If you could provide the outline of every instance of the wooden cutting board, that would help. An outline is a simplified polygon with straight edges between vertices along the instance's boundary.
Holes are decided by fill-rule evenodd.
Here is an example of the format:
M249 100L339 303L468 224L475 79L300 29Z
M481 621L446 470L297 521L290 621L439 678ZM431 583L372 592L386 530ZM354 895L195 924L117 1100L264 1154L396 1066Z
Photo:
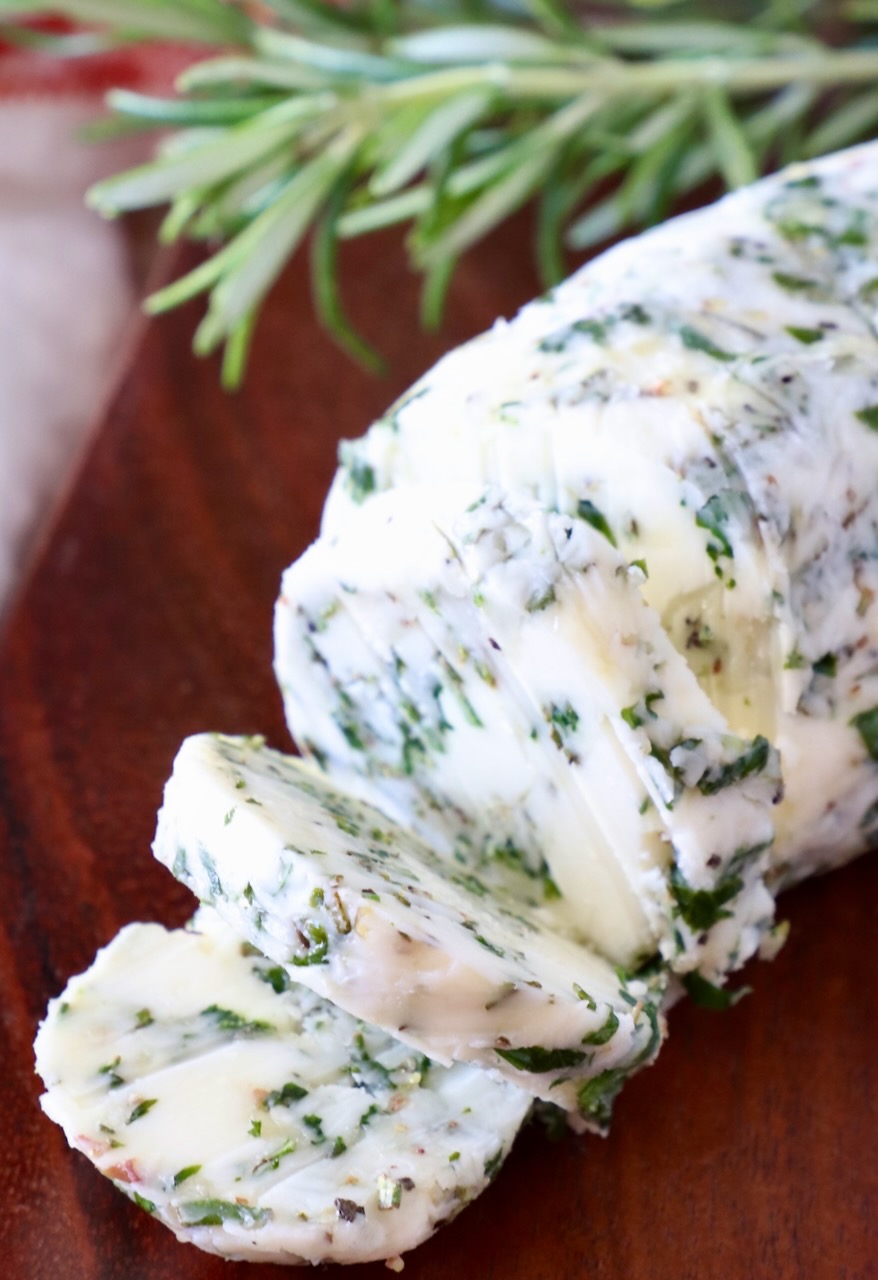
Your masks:
M317 332L310 315L306 269L294 265L262 318L247 390L229 398L218 389L216 369L189 356L193 310L149 326L6 631L0 654L0 878L2 994L0 1096L0 1263L10 1280L208 1280L270 1275L249 1264L227 1264L182 1245L112 1188L40 1113L31 1044L47 1001L129 920L185 921L193 901L149 855L155 813L177 744L192 731L264 732L273 745L289 746L271 670L271 611L281 569L313 538L340 435L354 435L445 349L513 310L536 291L524 226L518 225L496 237L457 278L448 325L439 339L418 334L414 288L394 239L354 245L344 267L353 312L389 355L393 374L382 383L359 372ZM526 1131L494 1187L406 1263L412 1280L591 1280L862 1279L878 1275L878 857L791 892L781 908L792 924L791 941L775 963L750 967L753 994L727 1014L678 1007L659 1063L636 1079L620 1098L612 1137L550 1141L539 1131ZM388 1273L379 1264L353 1268L353 1280L377 1280Z

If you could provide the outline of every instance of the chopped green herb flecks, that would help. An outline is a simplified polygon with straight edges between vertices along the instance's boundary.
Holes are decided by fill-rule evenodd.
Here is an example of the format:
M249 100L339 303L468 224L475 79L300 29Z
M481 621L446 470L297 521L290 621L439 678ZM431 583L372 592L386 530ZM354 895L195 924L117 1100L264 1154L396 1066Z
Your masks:
M118 1069L121 1063L121 1057L117 1056L114 1060L101 1066L98 1070L98 1073L107 1077L108 1084L111 1089L119 1087L126 1083L123 1077L119 1074Z
M365 751L365 744L361 736L359 728L350 721L339 718L338 723L340 729L348 744L354 750Z
M347 461L347 470L346 477L348 490L353 500L358 503L363 503L368 496L375 492L376 484L376 477L373 467L358 457L349 455Z
M675 800L681 794L686 784L686 770L682 763L675 763L671 756L675 753L685 752L695 752L701 746L702 740L695 738L681 740L668 748L663 747L656 743L651 741L650 746L650 755L660 763L674 783L674 790Z
M545 901L556 901L562 899L562 893L555 881L546 869L542 875L543 897Z
M624 1084L628 1074L623 1068L609 1068L585 1082L579 1091L577 1099L580 1112L583 1117L605 1130L609 1125L613 1102Z
M395 1088L401 1083L409 1085L423 1082L430 1069L429 1059L422 1055L406 1062L391 1070L371 1054L364 1033L361 1031L356 1033L353 1039L353 1059L349 1069L356 1082L371 1092L376 1085L380 1088ZM359 1122L363 1125L376 1112L371 1109Z
M869 755L872 759L878 761L878 706L852 717L850 723L859 733Z
M454 883L459 885L477 896L483 898L489 895L489 891L481 879L473 873L469 872L460 872L455 874L451 877Z
M696 971L684 975L682 980L685 988L695 1004L701 1007L717 1011L723 1011L733 1006L749 993L750 989L745 987L732 991L715 986Z
M379 1210L390 1210L399 1208L401 1204L403 1187L401 1181L386 1174L379 1174L377 1180L377 1201Z
M440 664L449 681L467 721L475 727L482 728L484 725L476 710L464 692L464 682L462 676L444 656L440 656Z
M608 1042L619 1028L619 1018L615 1011L610 1007L605 1023L597 1030L583 1037L582 1043L586 1045L600 1046Z
M98 1126L100 1132L106 1135L110 1138L110 1144L111 1149L116 1149L122 1146L123 1144L115 1138L115 1130L111 1127L102 1122Z
M174 1175L173 1182L174 1187L177 1187L200 1171L203 1165L199 1164L195 1164L186 1167L180 1170Z
M256 966L253 971L260 979L270 985L276 994L281 994L289 989L291 980L285 969L280 966L272 966L268 968Z
M855 416L872 430L878 431L878 405L873 405L856 412Z
M369 1124L374 1116L380 1114L380 1109L377 1104L372 1103L368 1108L360 1117L357 1125L362 1128L366 1128Z
M201 1016L213 1019L218 1029L225 1031L231 1031L244 1035L262 1034L274 1031L275 1027L271 1023L261 1020L249 1020L235 1011L223 1008L217 1005L212 1005L201 1011Z
M596 1001L580 984L573 982L573 989L579 1000L586 1002L588 1006L593 1012L597 1007Z
M596 505L587 499L580 499L577 503L576 512L577 516L588 524L607 539L613 547L617 546L616 539L608 522L603 514Z
M322 926L309 922L308 929L308 936L314 945L303 953L296 953L290 957L290 963L298 967L303 967L327 962L329 943L327 932Z
M271 1210L234 1202L211 1199L185 1203L179 1206L180 1219L186 1226L217 1226L229 1222L238 1223L249 1230L264 1226L271 1218Z
M712 560L716 561L722 556L733 558L734 554L732 545L725 531L729 518L728 513L719 495L713 495L695 515L696 524L712 535L713 541L708 543L707 551Z
M660 690L654 690L647 693L643 699L636 704L622 709L620 714L623 721L632 729L637 729L643 725L650 719L657 719L657 715L652 709L655 703L662 700L665 694Z
M684 346L688 349L702 352L719 361L726 362L733 361L736 357L732 354L720 348L705 335L690 325L682 325L679 330L679 336Z
M136 1191L132 1193L133 1200L136 1205L147 1213L152 1214L156 1212L156 1204Z
M295 1153L298 1148L295 1139L288 1138L276 1149L261 1159L253 1168L253 1175L268 1171L275 1171L279 1167L281 1160L287 1156Z
M126 1124L130 1125L144 1116L156 1105L159 1099L144 1099L135 1106L126 1120Z
M860 820L859 825L860 829L865 830L870 830L878 825L878 799L868 806Z
M553 702L548 709L547 717L550 722L564 732L576 732L581 718L569 701L561 708Z
M713 795L746 777L763 772L768 764L770 756L770 744L764 736L757 735L737 758L724 765L709 768L698 781L698 790L705 795Z
M815 674L831 678L837 677L837 656L834 652L829 652L812 665L812 669Z
M257 1138L261 1136L262 1124L261 1119L254 1118L251 1123L248 1129L248 1135Z
M144 1008L137 1011L135 1015L136 1021L136 1028L141 1029L149 1026L154 1023L154 1018L151 1012L148 1008Z
M626 724L632 729L636 729L640 727L644 724L643 718L638 714L634 705L623 708L621 712L621 717Z
M607 322L591 318L585 318L563 328L541 340L537 347L540 351L549 354L558 354L564 352L576 336L587 336L600 345L606 344L608 329Z
M675 864L670 873L670 887L679 915L694 932L699 933L710 929L721 920L729 917L733 914L726 907L743 889L743 881L735 876L725 877L713 889L695 889L688 884Z
M495 1053L518 1070L536 1073L543 1073L561 1070L577 1065L583 1061L587 1055L583 1052L572 1048L547 1049L541 1045L517 1048L495 1048Z
M547 588L541 589L532 596L527 602L525 607L528 613L542 612L555 602L557 598L554 586L550 584Z
M323 1130L322 1118L318 1115L314 1114L307 1114L302 1117L302 1122L306 1127L312 1131L311 1145L321 1145L327 1141L326 1136Z
M220 899L223 894L222 884L214 862L209 853L203 848L199 848L199 856L207 878L210 891L213 900Z
M337 1136L334 1141L330 1153L330 1158L334 1159L340 1157L347 1149L347 1145L344 1139L341 1136Z
M481 934L475 933L474 935L477 942L487 950L498 957L502 957L506 954L504 949L492 943Z
M794 326L787 326L785 331L796 340L804 345L812 345L824 339L825 335L824 331L820 329L798 327Z
M780 271L772 272L772 278L779 286L789 292L797 293L809 291L819 287L817 280Z
M269 1092L265 1097L261 1105L264 1110L269 1110L276 1106L283 1106L288 1107L307 1096L309 1091L293 1081L285 1083L281 1088Z
M503 1162L505 1153L502 1147L491 1157L485 1161L484 1168L485 1175L491 1182L495 1179Z

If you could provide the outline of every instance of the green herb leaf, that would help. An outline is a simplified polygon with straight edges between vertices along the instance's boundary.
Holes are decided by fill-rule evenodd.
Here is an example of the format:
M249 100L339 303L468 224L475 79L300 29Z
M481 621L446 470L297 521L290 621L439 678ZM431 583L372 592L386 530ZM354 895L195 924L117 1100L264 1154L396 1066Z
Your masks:
M820 329L806 328L791 326L787 326L785 331L803 345L812 345L823 340L825 336L824 331Z
M126 1120L126 1124L130 1125L147 1114L157 1103L158 1099L145 1099L138 1103L133 1109Z
M600 1046L608 1042L615 1033L619 1026L619 1018L615 1011L610 1007L605 1023L597 1030L583 1037L582 1044L594 1046Z
M234 1202L229 1202L216 1199L209 1199L180 1204L179 1209L180 1219L186 1226L219 1226L228 1222L237 1223L249 1230L256 1229L265 1225L272 1218L271 1210Z
M729 517L727 509L719 495L713 495L695 515L696 525L706 530L712 535L714 542L708 543L708 555L716 562L721 555L732 559L734 554L732 545L725 531Z
M878 405L873 405L856 412L855 416L873 430L878 430Z
M709 930L721 920L730 917L732 913L726 907L744 888L743 880L735 876L725 877L712 889L695 889L689 885L676 865L671 868L670 882L671 892L680 916L694 932L699 933Z
M735 356L719 347L700 331L689 325L683 325L679 330L679 336L684 346L688 349L702 352L721 362L728 362L734 360Z
M244 1036L269 1033L275 1030L274 1024L261 1020L248 1020L242 1015L232 1010L226 1009L214 1004L201 1011L201 1016L212 1019L219 1030L236 1032Z
M609 1126L613 1102L627 1079L629 1072L622 1068L608 1068L583 1084L578 1093L577 1100L580 1114L603 1130Z
M585 521L606 538L613 547L617 546L615 537L610 526L602 512L589 499L580 499L577 503L576 512L577 516Z
M695 1004L700 1007L716 1011L724 1011L732 1007L751 992L746 986L733 991L715 986L695 970L682 976L683 985Z
M281 1088L268 1092L261 1105L266 1111L276 1106L283 1106L288 1107L308 1096L308 1090L295 1082L287 1082Z
M878 761L878 706L852 717L850 723L859 733L869 755L872 759Z
M713 795L749 776L763 772L769 763L771 752L770 744L764 736L758 734L735 759L724 765L710 768L702 775L697 784L699 791L705 795Z
M578 1050L567 1048L547 1049L541 1046L531 1046L519 1048L496 1048L495 1051L500 1057L518 1070L536 1073L544 1073L561 1070L577 1065L585 1059L586 1054Z

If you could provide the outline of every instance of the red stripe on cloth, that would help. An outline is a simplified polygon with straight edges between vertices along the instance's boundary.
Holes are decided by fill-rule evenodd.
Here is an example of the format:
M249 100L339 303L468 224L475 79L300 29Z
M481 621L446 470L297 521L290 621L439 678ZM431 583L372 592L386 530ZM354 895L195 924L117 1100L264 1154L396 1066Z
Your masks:
M120 87L146 92L167 93L172 90L175 79L188 65L209 53L208 49L191 46L151 43L84 56L62 57L33 50L0 48L0 98L92 96L102 95L111 88Z

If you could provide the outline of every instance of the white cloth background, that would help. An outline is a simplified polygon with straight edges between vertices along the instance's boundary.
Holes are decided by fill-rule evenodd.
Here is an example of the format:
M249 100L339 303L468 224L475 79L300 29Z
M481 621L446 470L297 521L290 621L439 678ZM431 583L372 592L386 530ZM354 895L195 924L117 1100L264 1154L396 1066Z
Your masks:
M83 207L83 193L91 182L133 160L142 149L142 143L85 144L77 140L76 132L99 112L99 101L53 99L5 100L0 106L0 616L4 613L27 558L84 443L117 368L121 342L135 305L124 232Z

